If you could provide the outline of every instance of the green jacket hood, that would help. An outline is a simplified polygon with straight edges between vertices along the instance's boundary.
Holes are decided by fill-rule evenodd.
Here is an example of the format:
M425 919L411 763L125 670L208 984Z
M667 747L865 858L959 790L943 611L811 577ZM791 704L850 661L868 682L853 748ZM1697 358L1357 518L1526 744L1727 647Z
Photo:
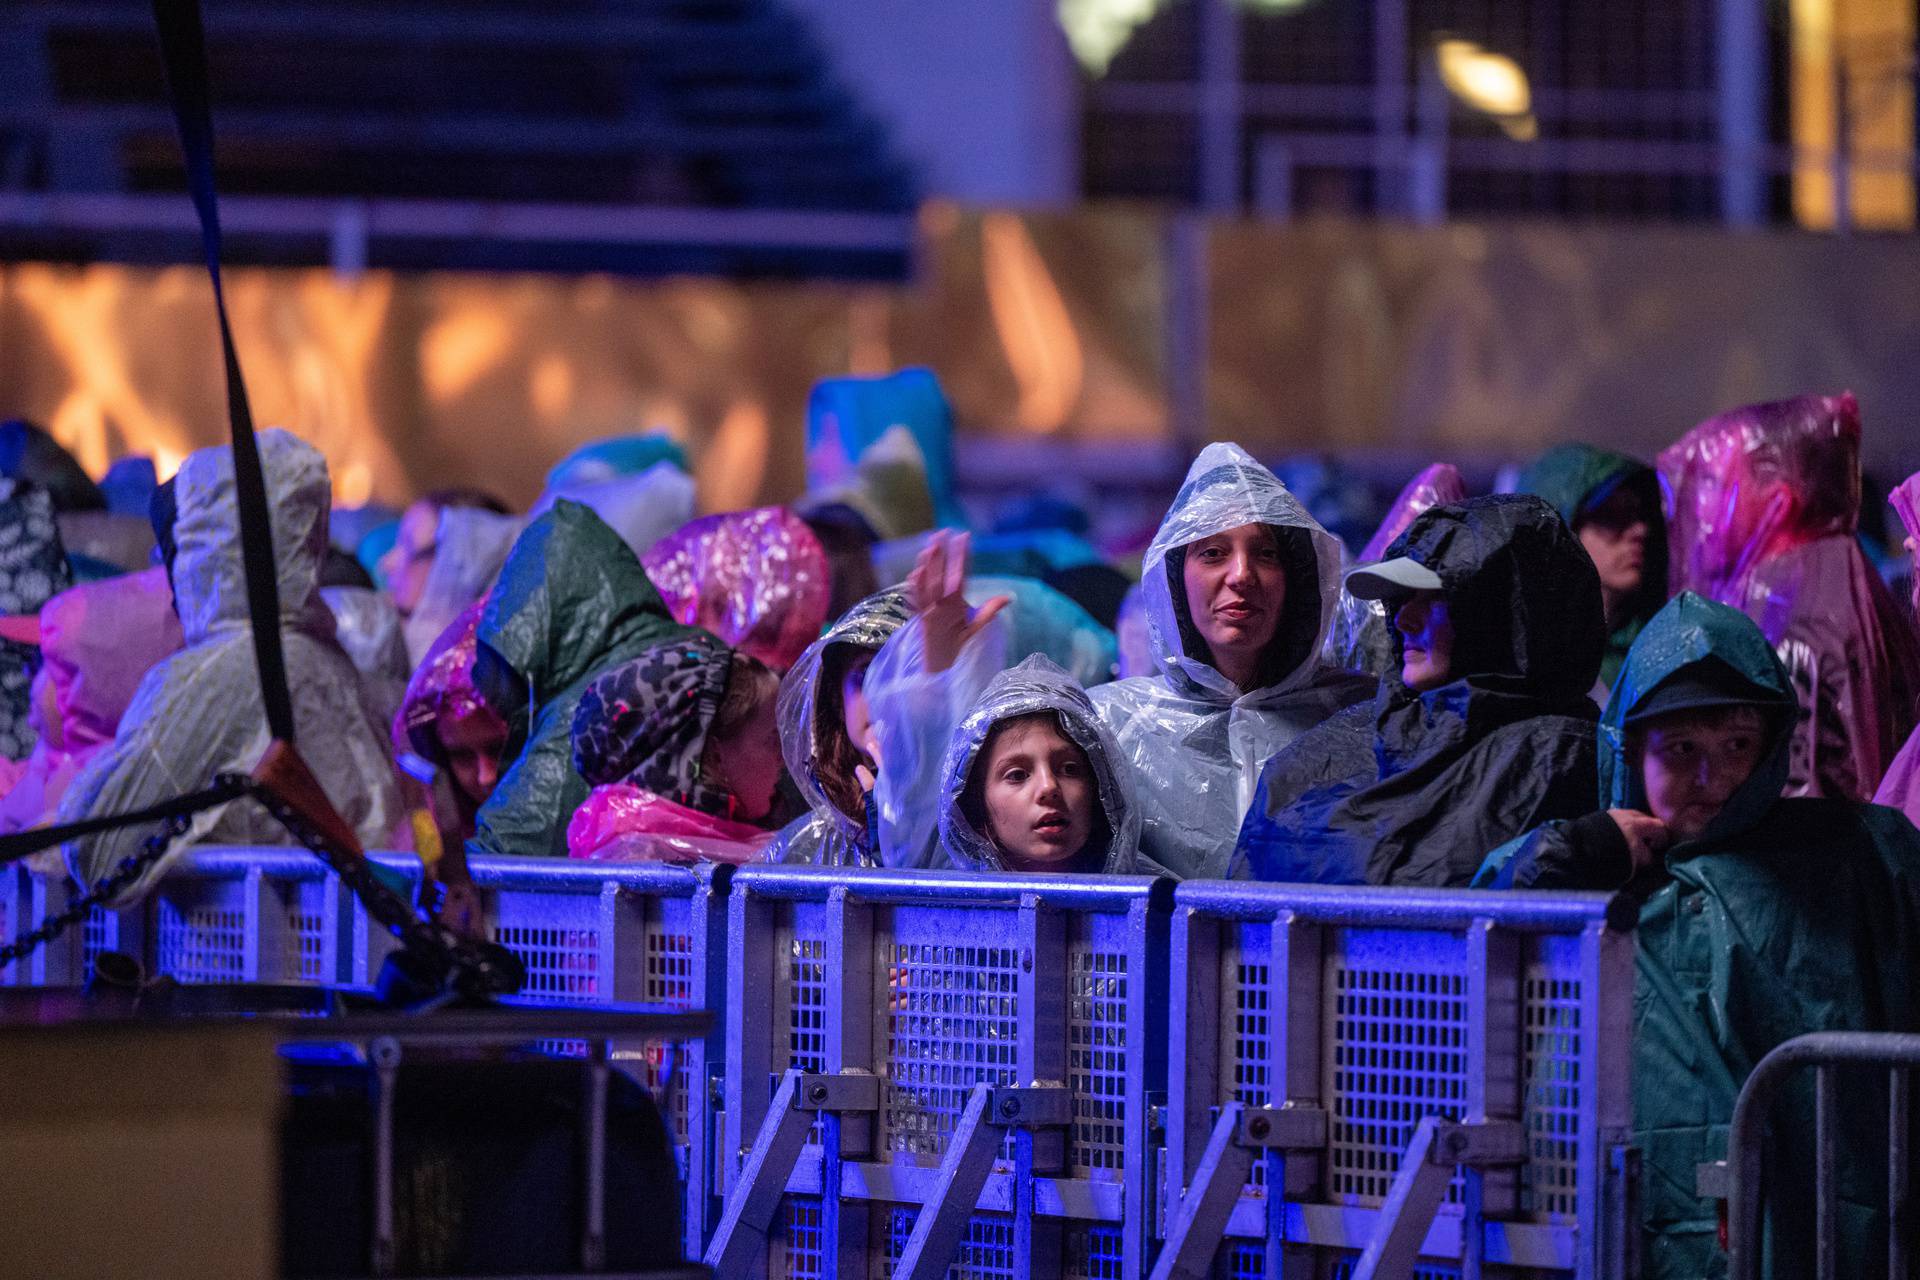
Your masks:
M586 506L562 499L516 540L480 620L477 638L524 681L533 704L539 706L601 668L608 656L636 641L643 644L676 630L661 598L628 545Z
M1716 842L1749 829L1778 800L1788 780L1791 731L1799 706L1785 668L1757 625L1740 611L1684 591L1650 619L1629 651L1600 722L1600 807L1645 809L1647 801L1639 774L1626 759L1626 722L1638 704L1669 678L1704 663L1719 662L1762 689L1778 707L1778 721L1770 751L1698 843Z
M1571 529L1622 485L1636 492L1649 522L1643 583L1635 616L1643 621L1659 608L1668 595L1668 542L1658 473L1649 465L1627 455L1583 443L1564 443L1548 449L1522 472L1516 491L1537 495L1552 505Z

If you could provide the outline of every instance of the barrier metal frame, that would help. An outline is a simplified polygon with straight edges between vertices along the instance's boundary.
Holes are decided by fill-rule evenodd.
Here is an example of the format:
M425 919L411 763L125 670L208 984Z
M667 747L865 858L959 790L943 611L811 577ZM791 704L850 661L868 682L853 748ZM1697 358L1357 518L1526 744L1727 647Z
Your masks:
M1171 942L1171 997L1185 1012L1173 1025L1164 1164L1157 1185L1164 1245L1154 1276L1478 1276L1495 1264L1596 1280L1633 1274L1637 1225L1630 1083L1634 937L1609 923L1608 897L1189 881L1177 890Z
M1838 1103L1835 1067L1885 1067L1888 1081L1887 1183L1888 1230L1886 1248L1887 1276L1898 1279L1912 1274L1910 1252L1916 1223L1909 1141L1913 1069L1920 1066L1920 1035L1859 1032L1820 1032L1789 1039L1768 1053L1745 1080L1737 1099L1728 1136L1728 1158L1725 1164L1704 1165L1698 1170L1701 1195L1726 1199L1729 1280L1759 1280L1764 1271L1764 1215L1767 1127L1785 1088L1800 1070L1815 1072L1815 1263L1820 1280L1838 1276L1838 1196L1834 1132Z
M706 1256L718 1275L932 1279L958 1261L965 1276L1143 1276L1150 1234L1145 1175L1150 1163L1150 1105L1165 1076L1165 947L1172 882L1150 878L750 867L734 875L728 909L727 1104L719 1165L727 1209Z

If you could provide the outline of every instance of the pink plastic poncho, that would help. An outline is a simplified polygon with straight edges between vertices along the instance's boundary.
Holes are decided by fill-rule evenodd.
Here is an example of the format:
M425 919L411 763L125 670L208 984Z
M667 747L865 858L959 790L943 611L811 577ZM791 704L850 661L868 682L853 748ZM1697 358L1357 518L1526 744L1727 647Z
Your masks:
M112 740L147 671L184 644L164 568L78 586L51 598L38 614L42 660L31 716L41 737L0 806L0 832L20 831L52 821L69 783L82 766Z
M458 719L481 714L498 717L479 694L472 675L477 651L476 628L486 602L484 598L471 604L432 644L411 677L390 731L396 752L413 752L436 764L445 765L435 727L441 713Z
M1920 686L1920 643L1855 540L1860 498L1860 418L1855 398L1849 394L1802 397L1733 410L1702 423L1661 454L1657 463L1669 516L1673 591L1687 589L1745 611L1760 626L1789 670L1805 713L1794 737L1789 794L1864 800L1872 795L1894 753L1913 727Z
M643 567L678 622L702 627L781 673L790 669L827 623L832 574L822 545L800 517L784 507L769 507L705 517L689 522L653 546L642 557Z
M1900 809L1920 825L1920 728L1916 728L1894 759L1874 797L1876 803ZM1914 473L1893 490L1889 500L1904 525L1908 536L1920 544L1920 473Z
M737 864L758 860L777 833L696 810L629 783L598 786L569 822L567 837L570 857L584 860L675 863L718 862Z
M1378 530L1359 555L1357 563L1378 562L1384 555L1387 547L1420 515L1432 507L1464 501L1468 494L1464 480L1456 465L1442 462L1431 464L1418 473L1401 491Z

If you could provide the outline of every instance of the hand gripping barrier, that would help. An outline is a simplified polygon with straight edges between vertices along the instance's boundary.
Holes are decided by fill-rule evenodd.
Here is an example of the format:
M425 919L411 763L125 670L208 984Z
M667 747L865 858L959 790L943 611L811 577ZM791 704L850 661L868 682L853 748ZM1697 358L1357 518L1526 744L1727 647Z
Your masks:
M964 1277L1114 1277L1144 1275L1150 1223L1145 1201L1149 1095L1164 1072L1166 930L1171 884L1153 879L742 868L731 881L726 1112L721 1141L727 1211L705 1257L719 1276L944 1278L956 1263Z
M1192 882L1178 888L1171 940L1171 1000L1184 1014L1173 1020L1161 1204L1165 1240L1152 1276L1476 1277L1495 1265L1589 1278L1623 1275L1632 1252L1630 1045L1633 937L1608 928L1606 897Z
M1605 898L1160 881L1142 878L1010 876L767 867L690 869L481 858L472 866L487 931L526 963L529 1000L570 1007L633 1001L715 1011L715 1031L666 1054L613 1051L664 1094L687 1170L688 1247L728 1277L1071 1277L1090 1280L1183 1276L1441 1277L1515 1273L1602 1279L1632 1273L1635 1163L1629 1144L1632 937L1608 928ZM318 862L295 850L201 851L184 858L141 909L97 915L71 950L12 982L75 982L103 945L129 949L185 981L369 982L387 944ZM0 937L64 902L59 877L0 880ZM387 871L405 875L412 859L385 856Z

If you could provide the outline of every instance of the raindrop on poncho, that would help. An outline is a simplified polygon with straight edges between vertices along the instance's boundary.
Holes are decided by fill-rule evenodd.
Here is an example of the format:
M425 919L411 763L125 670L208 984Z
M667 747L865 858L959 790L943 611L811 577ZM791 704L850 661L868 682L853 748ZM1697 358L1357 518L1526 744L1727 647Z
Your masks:
M1272 474L1236 445L1215 442L1200 453L1150 545L1141 570L1149 634L1158 673L1101 685L1089 693L1102 720L1117 742L1142 812L1142 856L1183 879L1224 876L1239 828L1265 761L1303 732L1370 694L1376 682L1325 666L1319 657L1339 590L1343 554L1338 541L1315 522ZM1289 575L1286 606L1271 650L1280 673L1273 682L1244 692L1206 662L1185 614L1180 550L1193 542L1246 524L1265 524L1293 543L1304 572Z
M674 617L684 624L700 626L780 673L790 669L825 626L832 587L828 558L818 539L799 516L782 506L702 517L687 524L655 544L642 557L643 566Z
M987 833L977 830L964 811L963 796L980 754L995 726L1010 719L1038 714L1053 715L1068 738L1087 754L1108 839L1095 864L1078 869L1123 875L1135 871L1139 830L1139 815L1129 791L1129 772L1118 764L1118 748L1098 718L1085 691L1065 671L1038 654L995 676L958 726L942 762L939 821L941 844L954 865L968 870L1008 871L1003 853Z
M1385 679L1397 672L1398 664L1386 607L1381 601L1357 599L1342 586L1334 619L1323 654L1328 664ZM1383 558L1386 549L1420 514L1433 507L1465 500L1467 489L1458 469L1449 463L1434 463L1423 470L1404 487L1383 522L1357 558L1356 565L1376 562Z
M94 758L73 783L61 807L61 821L123 813L208 786L219 771L251 772L270 743L253 651L242 564L231 447L198 450L183 463L176 481L172 584L185 647L151 669L122 720L114 743ZM376 725L366 710L358 673L340 646L316 582L327 546L331 487L325 460L311 446L284 430L262 431L259 446L269 501L288 681L301 753L331 802L364 843L374 848L390 833L401 811L384 725ZM295 843L287 830L250 799L200 813L172 850L175 855L196 844L283 845ZM69 844L65 855L74 876L91 885L137 851L154 828L134 826ZM164 872L170 857L131 887L118 902L136 900Z
M1794 739L1789 794L1865 799L1871 796L1914 723L1920 696L1920 642L1855 540L1860 498L1860 417L1852 395L1802 397L1734 410L1702 423L1661 454L1657 464L1668 502L1674 585L1740 609L1757 622L1784 662L1807 713Z

